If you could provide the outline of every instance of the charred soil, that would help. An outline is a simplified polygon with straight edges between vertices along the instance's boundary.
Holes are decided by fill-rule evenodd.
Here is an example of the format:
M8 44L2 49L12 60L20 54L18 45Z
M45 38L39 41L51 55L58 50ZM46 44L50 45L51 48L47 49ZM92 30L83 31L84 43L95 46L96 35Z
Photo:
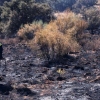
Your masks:
M4 49L3 54L4 59L0 61L0 100L100 100L100 50L91 51L83 51L78 53L70 54L69 53L69 57L66 57L65 62L64 64L53 64L48 67L45 63L45 60L37 57L36 52L31 50L27 45L19 43L20 42L12 40L6 41L6 42L2 40Z

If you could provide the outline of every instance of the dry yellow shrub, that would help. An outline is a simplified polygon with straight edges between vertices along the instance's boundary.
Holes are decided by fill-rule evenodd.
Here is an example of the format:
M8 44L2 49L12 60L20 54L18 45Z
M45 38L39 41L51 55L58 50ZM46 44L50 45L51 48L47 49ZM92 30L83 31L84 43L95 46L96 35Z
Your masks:
M55 27L50 26L52 25L47 25L45 28L40 31L36 33L35 39L34 39L37 44L39 45L41 50L42 50L43 56L47 58L48 60L52 58L54 59L58 54L60 55L64 54L66 50L64 49L67 49L62 47L66 47L64 46L66 41L68 40L66 38L65 40L63 34L60 34L58 30L57 29L56 30L57 26L53 25ZM52 22L51 24L53 24Z
M70 34L74 35L81 32L87 27L87 23L76 15L76 14L72 12L68 12L64 14L63 17L59 17L59 15L57 19L55 22L57 24L59 31L60 31L65 34L69 34L72 35Z
M38 22L34 22L31 24L25 24L22 28L21 27L17 33L18 37L23 40L24 38L24 40L28 40L33 39L34 36L36 31L38 30L38 31L43 27L43 23L40 21Z
M39 45L41 50L42 50L43 54L43 56L44 56L49 59L57 59L57 57L60 57L71 52L76 52L78 51L80 47L77 41L76 34L80 31L81 33L86 25L85 21L82 20L77 17L78 16L71 12L70 12L66 14L66 16L59 18L58 16L57 20L53 21L52 21L47 25L46 26L46 27L41 30L36 32L36 35L34 41Z
M80 47L79 42L78 44L76 35L80 33L84 30L86 26L86 22L79 18L78 16L71 12L67 12L69 13L65 13L65 15L57 18L56 20L52 21L43 28L42 28L36 32L35 33L35 38L32 40L34 44L34 41L39 46L41 51L42 51L43 56L47 58L49 60L53 60L58 59L62 56L71 52L75 52L79 51Z

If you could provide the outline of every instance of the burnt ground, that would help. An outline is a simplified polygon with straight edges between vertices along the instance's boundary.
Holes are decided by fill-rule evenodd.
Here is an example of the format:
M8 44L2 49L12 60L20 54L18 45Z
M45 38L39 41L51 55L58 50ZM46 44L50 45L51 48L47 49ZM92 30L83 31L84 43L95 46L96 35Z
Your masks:
M9 44L7 43L3 45L4 51L3 53L4 59L0 61L0 100L100 100L100 50L92 51L83 51L79 53L74 54L70 54L64 62L66 62L63 64L59 64L57 65L53 64L49 67L45 64L45 60L41 59L36 56L36 51L33 52L33 51L24 44L19 44L15 43Z

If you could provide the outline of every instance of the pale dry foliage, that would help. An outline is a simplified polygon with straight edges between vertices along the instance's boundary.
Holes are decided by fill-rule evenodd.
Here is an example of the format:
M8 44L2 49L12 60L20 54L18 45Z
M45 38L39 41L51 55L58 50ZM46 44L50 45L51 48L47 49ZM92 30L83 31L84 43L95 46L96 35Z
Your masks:
M22 40L27 40L25 41L33 39L34 36L36 31L39 31L43 26L43 25L42 21L38 21L40 22L34 22L31 24L26 24L22 27L21 27L17 33L18 37Z
M69 34L71 36L75 35L79 33L79 34L82 33L83 30L86 29L87 25L88 24L77 15L72 12L66 12L62 15L61 13L62 17L58 16L56 21L54 22L57 24L59 31L60 31L65 34Z
M41 51L42 49L43 56L47 58L48 60L53 58L54 59L57 57L55 56L59 56L65 54L65 52L68 53L65 51L68 51L68 48L65 47L69 46L68 38L67 40L64 36L65 35L58 33L60 32L56 30L55 27L47 26L48 27L44 27L46 28L36 34L35 41L40 47Z
M59 59L62 56L71 52L75 52L79 51L80 47L79 43L77 41L77 34L81 33L86 27L87 26L86 22L79 18L78 17L78 16L71 12L67 12L69 13L66 13L66 17L65 15L62 17L58 17L57 20L53 21L52 21L42 29L36 32L36 35L34 39L33 38L33 42L37 43L40 48L40 49L42 52L44 57L45 57L49 60Z

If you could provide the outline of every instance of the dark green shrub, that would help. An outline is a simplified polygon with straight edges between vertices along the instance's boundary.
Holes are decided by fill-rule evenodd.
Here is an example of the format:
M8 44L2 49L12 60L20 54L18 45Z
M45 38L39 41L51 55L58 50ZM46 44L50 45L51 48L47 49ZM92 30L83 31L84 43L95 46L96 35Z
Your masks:
M52 16L52 12L50 7L48 7L50 6L44 3L37 3L33 0L13 0L10 2L5 2L0 8L1 13L0 14L0 21L1 19L0 25L1 31L4 35L9 36L11 36L11 34L14 34L19 30L20 26L28 23L32 23L32 21L37 20L42 20L44 22L49 22L51 20Z

